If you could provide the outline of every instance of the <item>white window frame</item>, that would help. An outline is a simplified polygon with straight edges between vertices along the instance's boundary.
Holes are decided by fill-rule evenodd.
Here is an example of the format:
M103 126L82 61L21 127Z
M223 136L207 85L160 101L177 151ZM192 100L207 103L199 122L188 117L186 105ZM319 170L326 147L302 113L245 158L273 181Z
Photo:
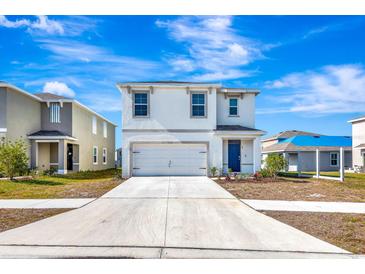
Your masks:
M93 146L92 155L92 157L93 165L97 165L98 163L98 148L97 146ZM96 157L96 162L94 161L95 155ZM95 151L96 148L96 155L94 153Z
M239 98L235 97L231 98L233 97L229 98L228 103L228 113L230 117L238 117L239 115L239 106L238 108L239 102ZM237 113L236 111L237 114L234 115L230 113L231 108L230 101L231 103L232 98L233 99L237 100L237 106L235 106L235 108L237 109ZM233 105L232 108L234 108L234 107Z
M136 90L132 92L133 108L133 118L149 118L150 108L150 99L149 92L147 91L142 91ZM135 110L136 105L145 105L147 106L147 110L146 115L136 115ZM147 102L146 104L138 103L135 102L135 95L137 94L146 94L147 98Z
M207 118L207 107L208 101L207 103L208 97L206 92L192 91L190 95L190 117L196 119L203 118ZM204 106L204 116L197 116L193 115L193 107L194 105L199 106ZM200 94L204 95L204 104L193 104L193 95L195 95L196 94Z
M92 133L96 135L97 133L97 120L96 116L92 116Z
M107 124L104 120L103 122L103 137L106 138L107 138Z
M106 165L107 163L107 148L104 147L102 153L102 159L103 165ZM105 162L104 160L105 157Z
M61 123L60 115L60 111L61 107L59 103L52 102L49 106L50 118L50 123Z
M330 152L330 166L333 167L338 167L339 165L339 152ZM335 159L332 159L332 155L336 155L336 160L336 165L334 165L332 164L332 160L335 160Z

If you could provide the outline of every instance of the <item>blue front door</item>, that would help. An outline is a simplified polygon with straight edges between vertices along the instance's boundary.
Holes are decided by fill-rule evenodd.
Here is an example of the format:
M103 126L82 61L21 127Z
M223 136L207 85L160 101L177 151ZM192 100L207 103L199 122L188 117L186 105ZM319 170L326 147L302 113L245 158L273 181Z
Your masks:
M233 141L228 141L228 168L232 169L233 172L240 172L240 140L231 140Z

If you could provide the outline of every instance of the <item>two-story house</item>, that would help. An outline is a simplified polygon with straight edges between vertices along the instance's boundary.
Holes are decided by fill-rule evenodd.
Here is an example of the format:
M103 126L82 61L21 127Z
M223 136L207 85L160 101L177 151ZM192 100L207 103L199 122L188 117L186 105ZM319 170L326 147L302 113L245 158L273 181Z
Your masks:
M29 167L45 170L54 168L61 174L74 171L85 170L94 170L110 168L114 168L115 130L116 125L77 101L72 99L47 93L32 94L5 82L0 82L0 137L9 140L23 139L28 146Z
M352 125L352 152L353 166L355 170L359 170L363 172L365 172L365 116L363 116L349 121Z
M261 154L260 137L265 133L255 128L255 99L260 90L241 88L224 88L221 84L165 81L167 82L140 82L118 83L117 86L122 94L122 169L124 177L158 175L208 175L210 167L216 167L224 173L230 169L234 172L253 173L260 168Z

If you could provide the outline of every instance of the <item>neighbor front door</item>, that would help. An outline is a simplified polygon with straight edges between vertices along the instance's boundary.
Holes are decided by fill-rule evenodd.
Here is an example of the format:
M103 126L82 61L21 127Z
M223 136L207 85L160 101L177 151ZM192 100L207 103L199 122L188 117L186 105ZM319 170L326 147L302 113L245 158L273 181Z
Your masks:
M232 141L228 141L228 168L229 168L234 172L240 172L240 147L241 145L240 140L230 140Z
M67 144L67 170L73 170L73 145L71 144Z

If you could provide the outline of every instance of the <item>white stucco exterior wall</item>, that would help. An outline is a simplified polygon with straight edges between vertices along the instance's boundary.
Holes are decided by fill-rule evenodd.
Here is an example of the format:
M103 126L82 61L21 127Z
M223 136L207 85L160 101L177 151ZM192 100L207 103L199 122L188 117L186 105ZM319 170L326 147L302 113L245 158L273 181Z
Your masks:
M365 153L365 149L354 148L361 144L365 144L365 117L364 120L357 122L352 123L352 132L353 156L353 166L364 166L363 154Z
M255 94L244 94L241 99L241 96L236 97L232 97L226 96L222 93L217 93L217 125L240 125L246 127L255 128ZM229 116L229 98L238 98L238 116Z
M212 89L210 93L207 88L192 89L190 92L186 92L186 88L180 87L175 88L154 88L154 91L151 93L148 88L144 89L138 87L138 91L145 91L149 92L150 105L149 113L149 117L144 118L140 117L136 118L133 117L133 92L128 93L126 89L123 87L122 113L123 125L123 129L191 129L207 129L212 130L216 128L216 89ZM191 92L196 92L206 92L207 104L207 118L191 118L190 108Z

